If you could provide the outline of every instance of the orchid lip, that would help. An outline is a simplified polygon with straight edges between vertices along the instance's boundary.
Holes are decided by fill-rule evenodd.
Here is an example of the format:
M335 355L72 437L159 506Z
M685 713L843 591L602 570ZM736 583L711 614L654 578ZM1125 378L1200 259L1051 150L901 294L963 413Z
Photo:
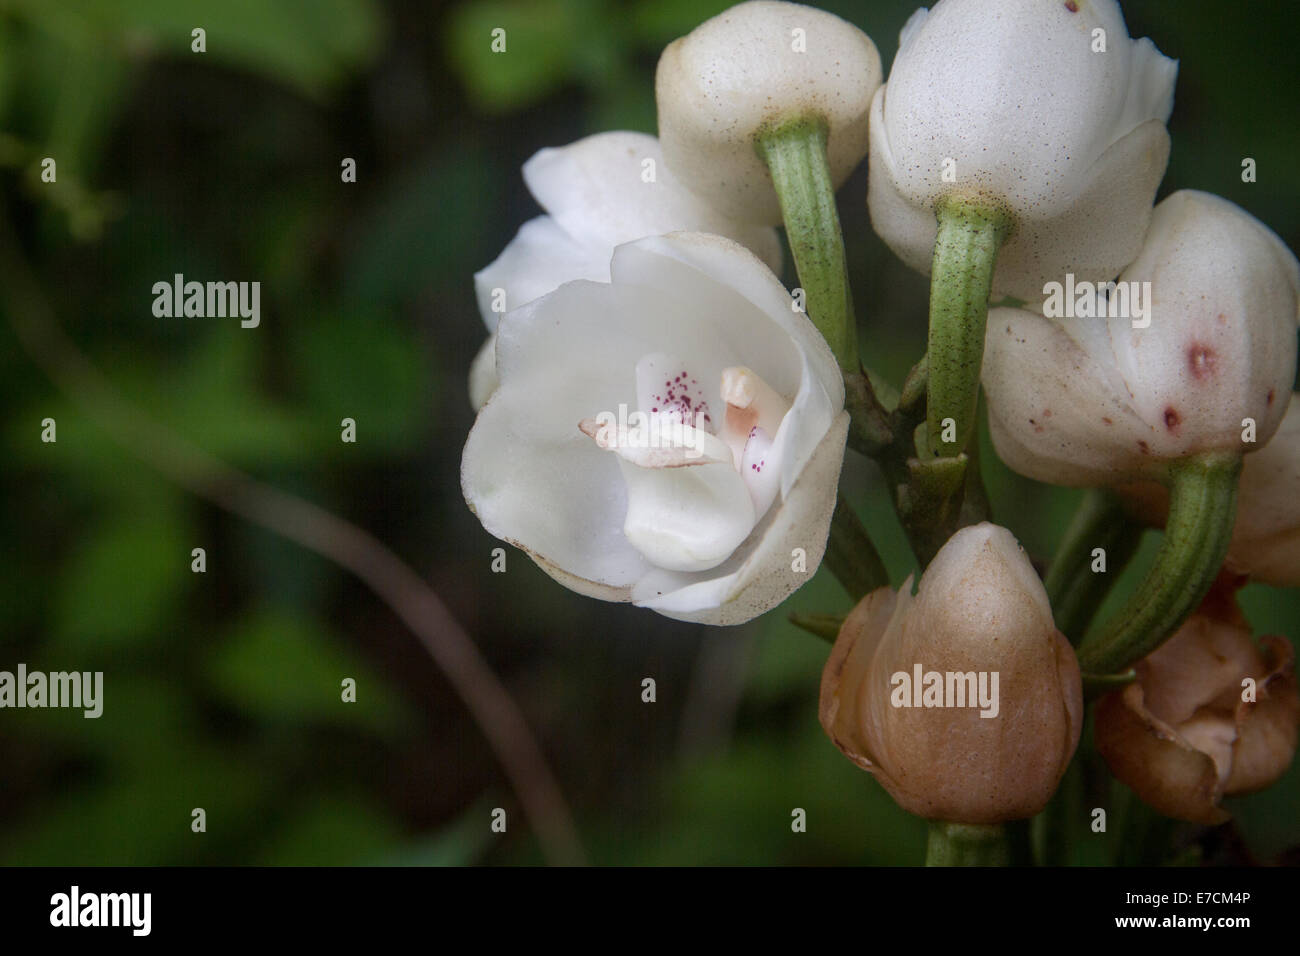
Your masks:
M578 422L578 428L602 449L617 454L629 495L623 534L649 561L667 569L692 570L707 569L725 561L747 537L778 497L781 453L775 438L792 404L749 367L734 366L722 369L718 396L726 410L720 422L713 417L714 402L689 363L673 355L655 352L644 355L636 364L637 409L621 403L617 412L606 411ZM670 477L671 470L695 466L693 476Z

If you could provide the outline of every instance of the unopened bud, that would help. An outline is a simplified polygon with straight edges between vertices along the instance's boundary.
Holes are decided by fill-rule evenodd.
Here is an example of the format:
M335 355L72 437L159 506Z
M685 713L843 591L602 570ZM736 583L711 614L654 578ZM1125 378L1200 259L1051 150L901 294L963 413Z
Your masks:
M1010 532L986 522L957 532L933 560L913 597L910 579L898 593L882 588L864 598L845 621L822 677L820 719L831 740L853 761L873 774L903 809L930 819L978 825L1029 817L1042 809L1054 792L1079 740L1083 711L1080 672L1071 646L1055 627L1044 587Z
M790 120L815 117L827 127L827 157L833 182L838 188L867 153L869 105L882 77L879 55L870 38L855 26L825 11L794 3L751 0L726 10L665 48L655 75L660 134L666 162L677 179L727 215L757 223L777 225L783 220L772 180L754 145L759 133Z

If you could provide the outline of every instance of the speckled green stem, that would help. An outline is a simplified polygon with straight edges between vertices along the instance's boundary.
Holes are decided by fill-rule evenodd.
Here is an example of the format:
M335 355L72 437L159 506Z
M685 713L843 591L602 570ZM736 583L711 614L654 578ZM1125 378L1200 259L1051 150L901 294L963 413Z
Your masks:
M1078 657L1081 669L1088 674L1109 675L1124 671L1159 647L1203 600L1223 564L1234 525L1238 482L1243 459L1237 454L1206 454L1179 461L1170 468L1170 507L1163 540L1153 567L1126 604L1101 630L1081 644Z
M780 204L787 235L806 300L807 313L830 346L845 374L860 373L855 321L846 266L843 240L826 150L827 131L825 122L819 118L801 117L772 127L760 135L755 146L770 171Z
M1076 646L1082 640L1098 608L1135 553L1142 537L1142 528L1128 519L1116 497L1105 489L1092 489L1087 492L1072 519L1052 561L1044 581L1057 628ZM1105 550L1105 571L1093 571L1094 552L1098 548Z
M992 205L956 197L943 200L936 209L938 228L932 268L929 325L927 431L931 455L954 458L965 449L975 429L979 386L991 284L998 250L1012 229L1010 214ZM951 426L945 429L945 421L951 419Z

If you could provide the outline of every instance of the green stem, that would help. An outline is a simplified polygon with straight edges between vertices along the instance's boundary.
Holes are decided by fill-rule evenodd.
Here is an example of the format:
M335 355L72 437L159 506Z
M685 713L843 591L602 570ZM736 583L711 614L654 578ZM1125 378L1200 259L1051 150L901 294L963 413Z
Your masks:
M850 412L849 446L869 457L876 457L894 440L889 413L877 396L876 390L867 374L863 371L853 372L845 371L843 375L845 387L845 404Z
M791 612L789 616L790 622L797 627L832 644L837 640L839 632L843 625L846 615L809 612Z
M907 478L905 498L900 504L900 517L922 572L961 524L965 490L967 485L969 458L963 453L955 458L912 457L907 460ZM918 435L923 439L923 429L918 428Z
M1082 639L1096 611L1137 550L1144 529L1128 520L1116 496L1106 490L1092 489L1087 492L1072 519L1052 561L1044 582L1057 627L1077 646ZM1094 571L1096 548L1104 550L1105 571Z
M1010 864L1011 852L1005 829L1002 825L977 825L949 823L934 821L930 823L926 861L926 866L1006 866Z
M802 117L771 128L759 136L756 145L772 176L810 318L823 335L846 374L860 373L856 328L850 293L843 241L826 151L827 128L821 118Z
M890 584L887 570L867 532L846 499L841 495L838 499L832 518L824 561L855 603L872 591Z
M1181 460L1170 468L1170 507L1162 544L1150 572L1119 613L1109 620L1103 630L1081 643L1078 662L1085 673L1108 676L1127 669L1161 645L1200 603L1216 578L1226 554L1235 518L1238 479L1243 459L1237 454L1206 454Z
M929 386L927 422L930 453L952 458L964 450L975 428L978 395L991 284L998 249L1011 231L1012 217L1002 209L959 197L941 201L936 210L938 225L931 279L928 361ZM943 427L946 419L952 419L951 428ZM942 440L946 431L952 440Z

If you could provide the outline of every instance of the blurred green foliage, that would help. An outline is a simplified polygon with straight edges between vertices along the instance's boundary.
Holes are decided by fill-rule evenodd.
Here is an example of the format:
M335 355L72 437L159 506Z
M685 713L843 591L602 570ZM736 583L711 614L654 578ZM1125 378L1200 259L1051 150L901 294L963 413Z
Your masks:
M228 463L325 506L374 532L427 576L499 669L548 747L593 860L602 863L918 863L925 831L828 743L816 721L816 692L827 646L786 622L787 611L847 611L849 600L823 569L781 609L743 629L713 632L577 597L512 551L507 575L489 573L490 539L464 507L456 475L470 420L464 374L484 335L469 280L535 211L518 171L533 151L609 127L654 131L653 70L659 48L728 4L714 0L470 0L446 5L350 0L6 0L0 3L0 160L6 204L63 325L111 382L142 410ZM0 324L0 568L0 668L105 670L104 717L54 710L0 712L0 863L382 863L413 865L537 861L537 849L481 735L412 636L368 592L327 563L184 495L112 441L26 359L6 322ZM1186 186L1218 192L1246 206L1300 249L1300 128L1291 122L1299 73L1290 8L1129 0L1129 27L1182 60L1166 193ZM868 363L897 383L923 349L926 279L907 271L869 231L861 171L845 187L841 207ZM984 434L983 467L996 514L1040 561L1049 557L1079 495L1030 483L999 465ZM153 318L149 288L174 275L262 281L262 327L243 331L236 321ZM1235 829L1255 859L1277 860L1300 844L1300 771L1236 805ZM912 562L874 466L850 459L843 482L900 585ZM912 0L839 0L825 5L871 33L888 65ZM1297 636L1298 595L1252 585L1243 600L1258 629ZM1145 818L1130 805L1104 841L1076 818L1078 862L1110 862ZM1153 535L1101 613L1112 610L1152 557ZM493 806L509 809L508 835L491 835L486 824ZM650 674L660 684L657 704L640 703L640 680ZM39 182L41 157L58 158L58 183ZM1258 183L1240 183L1242 157L1258 160ZM38 441L42 418L58 420L57 444ZM357 419L358 442L339 442L341 418ZM357 704L339 702L341 678L357 680ZM340 183L342 158L357 159L357 183ZM206 548L207 572L190 573L191 548ZM206 809L207 833L190 831L192 808ZM807 833L791 833L792 809L807 810ZM208 51L192 53L191 29L202 26ZM495 28L506 30L506 53L490 49ZM1126 799L1119 785L1105 784L1117 810Z

